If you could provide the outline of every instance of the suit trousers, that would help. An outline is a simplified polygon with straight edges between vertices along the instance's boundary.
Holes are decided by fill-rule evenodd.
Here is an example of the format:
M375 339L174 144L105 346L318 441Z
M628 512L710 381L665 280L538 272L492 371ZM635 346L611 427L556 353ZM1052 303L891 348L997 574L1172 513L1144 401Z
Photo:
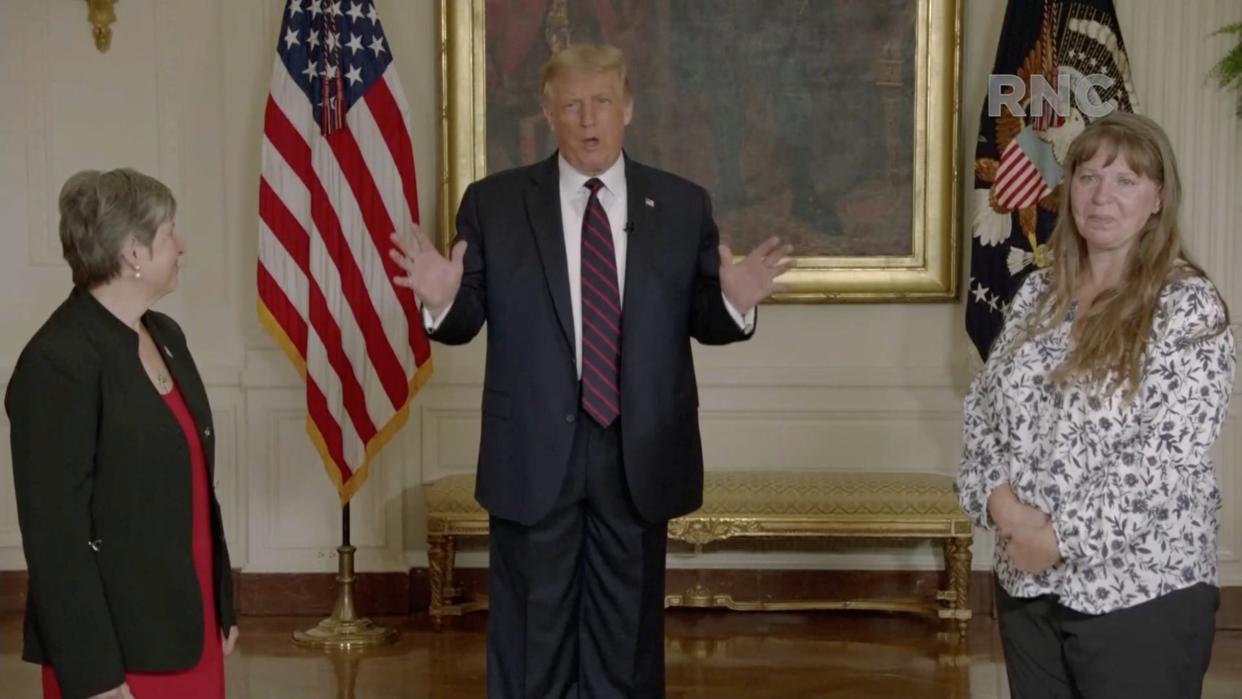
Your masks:
M491 699L643 699L664 697L663 602L667 522L649 523L638 516L628 492L621 450L622 418L606 429L579 410L568 472L552 512L530 527L493 516L490 520L489 616L487 623L487 696Z
M1013 699L1197 699L1201 696L1203 680L1210 660L1219 595L1217 587L1201 583L1134 606L1098 615L1085 614L1061 605L1053 594L1032 598L1013 598L997 585L997 604L1002 644Z

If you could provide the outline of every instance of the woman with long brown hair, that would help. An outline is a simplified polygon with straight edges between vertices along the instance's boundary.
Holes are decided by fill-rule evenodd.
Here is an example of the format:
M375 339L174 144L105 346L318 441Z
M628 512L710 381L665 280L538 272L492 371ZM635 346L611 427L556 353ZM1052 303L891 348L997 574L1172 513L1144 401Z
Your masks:
M1117 112L1088 126L1069 148L1059 219L1051 239L1051 265L1030 274L1014 297L1003 330L965 400L963 455L958 485L961 504L979 525L996 529L997 606L1010 686L1015 698L1199 697L1211 652L1218 599L1217 538L1220 492L1209 452L1227 415L1236 359L1226 306L1209 278L1184 252L1178 225L1181 186L1171 145L1163 130L1147 117Z

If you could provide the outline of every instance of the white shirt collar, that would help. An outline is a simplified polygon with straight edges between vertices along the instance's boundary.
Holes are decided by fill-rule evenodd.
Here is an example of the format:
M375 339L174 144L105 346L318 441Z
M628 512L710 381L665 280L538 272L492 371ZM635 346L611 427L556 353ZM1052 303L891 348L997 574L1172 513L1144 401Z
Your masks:
M560 185L563 192L575 193L585 189L585 184L591 177L578 171L558 151L558 158ZM615 196L624 191L625 181L625 157L622 153L611 166L597 177L601 180L606 190Z

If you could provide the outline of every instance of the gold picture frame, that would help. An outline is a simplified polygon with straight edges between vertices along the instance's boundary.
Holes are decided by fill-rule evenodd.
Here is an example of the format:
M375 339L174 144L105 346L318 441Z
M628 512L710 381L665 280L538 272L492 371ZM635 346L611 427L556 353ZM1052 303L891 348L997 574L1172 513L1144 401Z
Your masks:
M847 202L832 200L826 213L861 211L850 235L825 236L813 231L795 249L795 267L781 277L773 301L795 303L949 301L957 299L959 217L958 174L960 0L886 0L888 8L902 17L911 40L908 44L883 36L858 49L833 49L866 69L852 76L855 93L882 105L882 113L854 114L852 104L840 107L846 119L827 119L817 112L814 117L839 125L854 116L856 134L835 132L836 144L880 137L877 131L899 124L898 139L888 138L884 151L893 162L896 140L906 147L888 171L901 174L894 182L870 187L864 195L852 191ZM441 159L438 240L443 249L451 242L456 208L468 184L488 174L488 59L486 0L440 0ZM535 39L546 42L545 53L568 39L566 12L589 12L580 0L545 0L544 26ZM867 42L864 33L854 31L862 12L875 13L881 4L858 0L835 0L821 3L787 3L802 12L839 6L858 15L849 20L850 41L804 42L805 46L850 46ZM547 154L530 147L532 129L540 129L537 107L523 112L524 144L508 164L530 162ZM671 5L677 0L647 0L667 26L670 6L679 12L696 4ZM780 225L770 228L765 217L753 217L745 232L784 234ZM875 254L858 251L872 239L900 249ZM651 64L646 51L623 46L635 77L634 57ZM867 215L874 221L889 221L882 238L866 228ZM819 159L800 165L826 172L836 164L834 156L826 166ZM758 157L754 162L787 164L788 159ZM712 183L690 176L708 188L721 211ZM729 21L741 32L755 32L743 22ZM814 254L817 247L834 250L843 246L843 252ZM751 143L731 143L739 150L751 148ZM732 47L730 36L714 38ZM838 180L849 178L850 173L834 173ZM627 131L627 151L635 128ZM734 245L735 251L744 252L749 246ZM636 115L644 105L636 100ZM875 168L874 158L863 163Z

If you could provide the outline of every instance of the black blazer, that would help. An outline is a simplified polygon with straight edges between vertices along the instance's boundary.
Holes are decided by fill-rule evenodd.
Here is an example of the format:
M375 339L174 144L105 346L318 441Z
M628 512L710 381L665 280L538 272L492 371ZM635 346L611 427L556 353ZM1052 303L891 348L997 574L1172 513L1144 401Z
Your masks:
M66 699L88 696L122 684L124 671L171 671L192 667L201 656L203 637L201 600L191 552L190 456L183 431L146 375L138 356L138 335L108 311L87 291L76 288L28 343L18 360L4 400L11 423L11 445L18 514L29 577L23 659L52 666ZM211 488L214 459L214 435L207 395L180 328L169 316L151 311L142 317L194 417L205 454ZM230 568L219 507L212 488L210 514L214 546L214 575L218 625L224 630L235 623Z
M543 162L494 175L468 186L457 214L457 236L468 243L462 285L447 316L430 337L446 344L468 343L487 321L488 337L476 499L495 516L530 525L549 513L566 475L579 407L579 382L575 362L573 323L560 205L558 160L556 154ZM748 338L724 308L719 281L718 233L706 190L686 180L626 159L626 173L629 226L622 321L621 382L621 429L624 465L630 492L640 516L654 524L700 507L703 477L697 387L689 338L708 344L723 344Z

